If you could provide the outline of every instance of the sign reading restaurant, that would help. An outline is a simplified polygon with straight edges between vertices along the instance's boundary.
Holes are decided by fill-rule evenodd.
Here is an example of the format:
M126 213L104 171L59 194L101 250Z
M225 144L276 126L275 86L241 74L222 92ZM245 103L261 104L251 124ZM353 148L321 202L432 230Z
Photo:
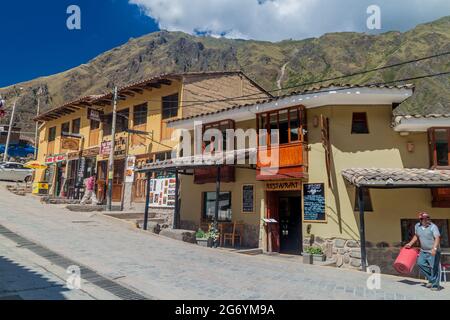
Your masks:
M266 191L298 191L302 190L302 182L300 181L277 181L273 182L270 182L266 183Z

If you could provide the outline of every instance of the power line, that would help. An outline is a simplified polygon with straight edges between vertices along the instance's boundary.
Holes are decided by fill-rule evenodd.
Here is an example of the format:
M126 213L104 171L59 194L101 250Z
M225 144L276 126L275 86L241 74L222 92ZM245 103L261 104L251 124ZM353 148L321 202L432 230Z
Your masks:
M365 74L388 69L435 58L441 57L450 54L450 51L449 51L410 60L375 68L361 71L340 76L313 81L301 83L290 86L268 91L266 92L271 93L278 92L321 83L339 80ZM255 97L264 94L261 92L222 99L206 100L195 100L167 101L165 102L176 103L180 102L183 103L182 108L191 108L204 106L207 104L222 102L234 102L258 100L271 99L268 97ZM394 82L385 82L379 84L384 84L421 79L425 77L414 77L410 78L397 80ZM155 109L148 109L147 112L143 111L142 113L138 112L133 114L145 114L154 111L159 111L161 108ZM165 108L168 110L174 110L180 108L177 106ZM145 100L148 102L161 102L161 100ZM441 74L429 75L432 76L436 76L446 74L445 72ZM123 115L118 115L122 117L129 118ZM192 103L190 104L184 105L184 103Z

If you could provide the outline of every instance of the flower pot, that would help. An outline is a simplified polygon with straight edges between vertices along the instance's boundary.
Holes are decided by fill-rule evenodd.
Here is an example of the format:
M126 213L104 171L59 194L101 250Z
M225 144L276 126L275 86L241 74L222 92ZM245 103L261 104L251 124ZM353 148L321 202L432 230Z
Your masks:
M313 264L313 255L312 255L308 253L302 253L303 259L303 263L306 264Z
M198 238L196 239L197 245L199 245L205 247L209 246L208 245L208 239L202 238Z
M313 255L313 261L316 262L325 262L326 260L326 255L322 254L323 255Z

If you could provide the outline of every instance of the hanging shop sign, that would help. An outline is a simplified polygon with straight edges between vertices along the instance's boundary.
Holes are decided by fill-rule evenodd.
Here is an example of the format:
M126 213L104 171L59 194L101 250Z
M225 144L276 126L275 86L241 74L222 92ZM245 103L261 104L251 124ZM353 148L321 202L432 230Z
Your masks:
M63 155L58 155L47 157L45 161L45 164L53 164L62 162L66 161L66 155L65 155L61 154Z
M80 146L80 140L76 138L66 137L62 137L61 140L61 149L68 150L78 150Z
M133 183L134 181L135 172L136 158L135 156L129 156L126 161L125 178L125 182L128 183Z
M78 160L80 156L80 152L69 152L67 155L67 160L69 161Z
M255 185L251 184L247 184L242 186L242 212L245 213L254 213L255 211Z
M115 140L114 156L115 155L116 157L121 156L125 156L126 152L127 142L127 138L125 137L120 137ZM112 146L112 142L110 141L103 141L101 144L100 150L100 154L104 157L106 157L110 154Z
M111 141L103 141L101 144L100 151L100 155L105 156L109 155L111 151L112 144Z
M303 184L303 210L304 222L326 222L327 220L326 214L325 197L325 184L321 183L314 184Z
M151 179L150 186L150 207L171 208L175 208L176 188L176 178L173 176L159 176L154 179Z
M266 191L301 191L302 189L302 183L299 179L299 181L292 180L294 181L278 181L270 182L266 183Z
M95 156L99 155L100 149L99 147L93 147L95 148L86 149L82 151L82 156L85 157L89 158L92 157L97 157Z
M101 122L101 120L104 114L102 111L97 110L90 108L88 110L87 117L89 120L98 121L96 122Z

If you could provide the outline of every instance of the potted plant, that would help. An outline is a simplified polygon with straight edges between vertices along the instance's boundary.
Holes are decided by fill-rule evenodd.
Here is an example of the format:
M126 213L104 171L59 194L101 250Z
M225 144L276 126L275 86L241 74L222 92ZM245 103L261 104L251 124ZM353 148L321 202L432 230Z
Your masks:
M212 247L217 248L219 244L219 242L220 236L219 231L216 227L214 223L212 223L209 228L209 231L207 235L208 239L208 247Z
M320 247L310 247L308 248L307 248L303 256L304 258L304 263L305 261L305 257L308 256L307 260L308 259L307 263L312 264L314 260L314 262L322 262L326 261L326 257L323 251Z
M206 247L208 244L208 235L203 230L199 229L196 234L196 241L198 245Z

